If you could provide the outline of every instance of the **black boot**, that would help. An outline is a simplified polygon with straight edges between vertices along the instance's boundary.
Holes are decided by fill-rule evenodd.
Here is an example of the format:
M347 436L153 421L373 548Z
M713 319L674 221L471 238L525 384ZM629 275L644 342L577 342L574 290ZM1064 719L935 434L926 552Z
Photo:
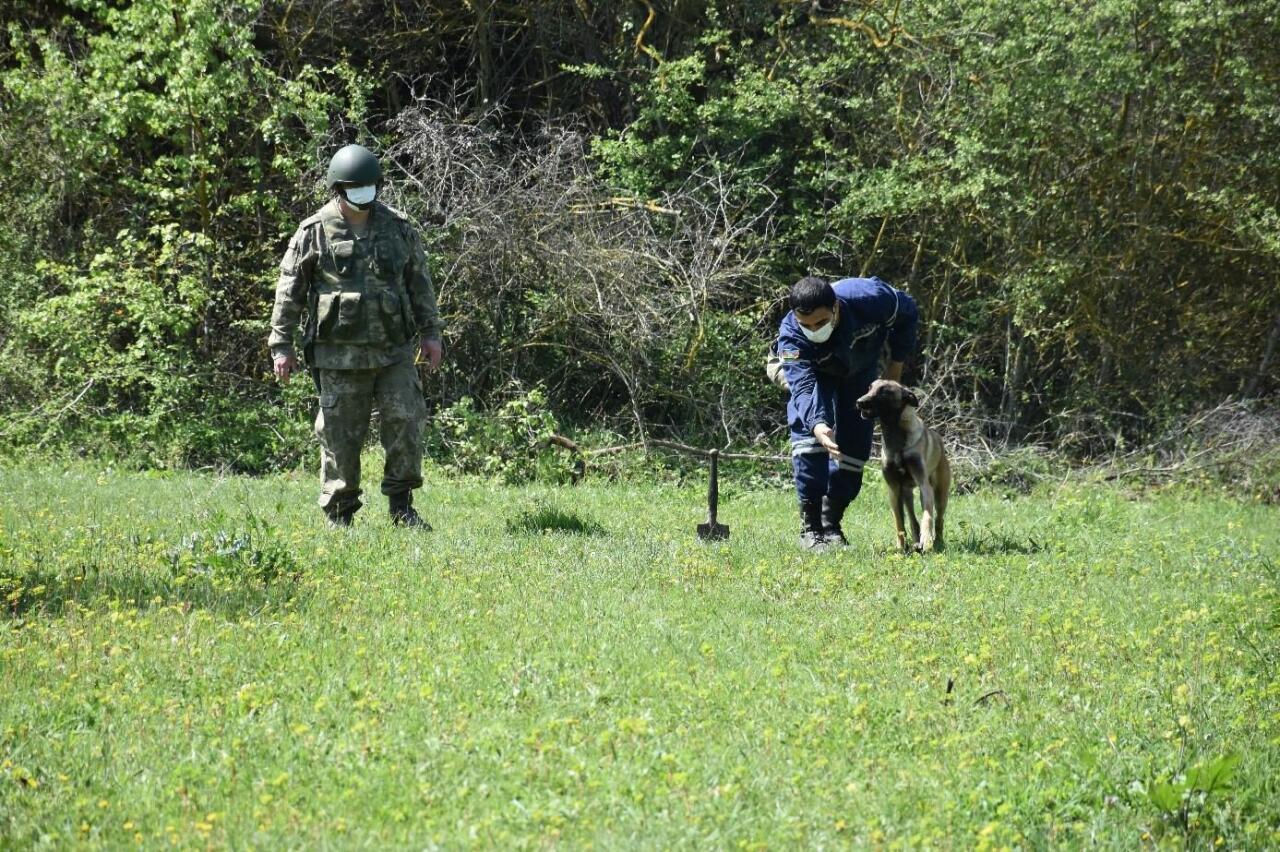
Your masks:
M817 501L800 501L801 526L800 543L802 548L815 551L824 549L826 544L823 532L822 511L822 504Z
M355 507L334 508L326 507L323 509L327 519L327 526L330 528L348 528L352 526L354 515L356 511Z
M843 533L841 523L847 504L838 506L832 503L828 497L823 497L821 515L823 535L827 543L840 546L847 546L848 542Z
M431 527L416 511L412 505L412 492L407 492L403 494L391 495L389 499L390 505L390 515L394 525L419 529L425 531L430 531Z

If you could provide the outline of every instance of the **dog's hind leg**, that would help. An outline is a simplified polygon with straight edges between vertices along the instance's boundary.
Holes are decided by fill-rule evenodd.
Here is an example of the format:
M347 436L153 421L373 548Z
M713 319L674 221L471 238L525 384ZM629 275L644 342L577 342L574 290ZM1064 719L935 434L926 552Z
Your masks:
M935 500L937 507L935 549L944 549L944 520L951 483L951 473L948 459L944 456L940 459L935 478Z

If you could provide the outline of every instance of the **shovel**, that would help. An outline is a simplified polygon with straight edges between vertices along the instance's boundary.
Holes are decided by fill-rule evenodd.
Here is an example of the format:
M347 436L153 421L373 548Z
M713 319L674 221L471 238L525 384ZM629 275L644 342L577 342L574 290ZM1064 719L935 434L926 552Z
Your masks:
M706 523L699 524L696 529L698 537L705 541L724 540L729 538L730 532L729 527L717 522L718 492L718 460L719 452L716 448L710 451L710 476L708 494L708 519Z

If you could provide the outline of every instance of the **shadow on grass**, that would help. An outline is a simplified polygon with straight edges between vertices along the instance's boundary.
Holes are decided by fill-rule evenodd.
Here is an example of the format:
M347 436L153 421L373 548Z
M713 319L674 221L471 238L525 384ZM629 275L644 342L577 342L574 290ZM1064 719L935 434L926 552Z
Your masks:
M302 568L286 546L254 529L246 532L197 532L186 536L176 546L167 546L149 537L132 536L115 552L105 546L89 552L39 554L11 574L0 572L0 603L6 616L16 618L32 613L59 615L72 603L88 608L105 602L141 608L175 605L215 611L225 616L237 616L299 602L303 597Z
M967 524L961 524L960 529L953 532L949 531L946 538L946 551L952 553L968 553L976 555L991 555L1010 554L1031 555L1045 551L1045 544L1030 537L1023 538L1004 531L985 527L974 527Z
M605 534L605 529L595 521L555 507L544 506L525 511L507 522L508 533L518 534L563 533L573 535L585 535L596 536Z

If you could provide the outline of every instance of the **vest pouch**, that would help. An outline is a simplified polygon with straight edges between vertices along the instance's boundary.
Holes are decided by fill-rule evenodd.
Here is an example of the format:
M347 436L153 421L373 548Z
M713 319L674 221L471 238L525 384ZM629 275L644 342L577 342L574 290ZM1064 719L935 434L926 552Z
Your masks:
M338 309L339 293L326 293L320 295L317 300L315 341L326 342L332 339L334 327L338 317Z
M334 339L338 342L363 342L366 332L366 326L362 312L362 294L358 292L341 292L339 296L338 314L337 321L334 327Z
M361 292L346 291L322 294L318 299L317 310L317 329L316 342L331 344L365 344L368 339L367 324L363 315L363 301Z

